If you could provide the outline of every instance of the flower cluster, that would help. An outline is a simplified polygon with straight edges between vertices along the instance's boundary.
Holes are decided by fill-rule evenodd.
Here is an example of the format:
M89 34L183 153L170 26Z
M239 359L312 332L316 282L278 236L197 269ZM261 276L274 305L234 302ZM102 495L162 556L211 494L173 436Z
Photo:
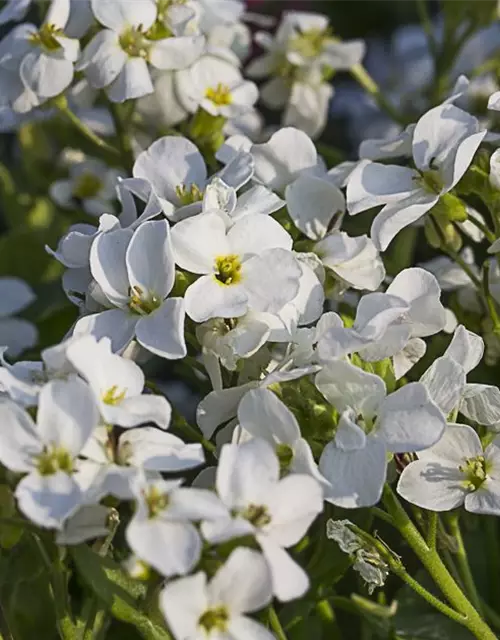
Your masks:
M285 11L273 35L258 30L254 40L265 52L250 60L246 79L243 64L250 52L252 22L262 25L263 17L248 13L240 0L51 0L39 26L26 22L13 27L0 43L0 120L13 129L27 125L58 141L53 125L62 115L80 136L63 147L42 200L64 219L62 235L46 237L45 257L61 279L69 321L54 344L42 317L39 351L34 316L10 318L32 303L35 294L20 278L0 278L0 463L16 522L35 530L35 544L67 547L73 563L101 600L113 579L123 593L131 582L145 600L118 613L118 594L105 604L118 619L135 625L145 638L208 639L262 640L285 636L275 606L294 624L286 604L310 592L326 606L336 574L318 569L326 537L336 541L372 590L382 588L391 571L415 587L400 558L375 534L342 518L340 510L365 509L400 531L457 611L437 600L440 611L448 609L479 639L493 638L475 603L470 605L439 556L436 539L448 535L438 514L451 511L450 530L456 531L457 510L488 516L500 516L500 391L486 365L500 361L500 157L498 133L467 102L469 83L463 78L388 137L364 139L355 158L335 164L313 141L326 126L334 72L348 71L390 115L395 111L363 67L364 42L339 40L323 15ZM0 22L24 19L35 8L18 0L3 7ZM256 103L283 111L282 128L266 131ZM93 562L114 561L89 577L80 553L89 553ZM66 622L85 636L98 619L73 621ZM412 505L421 531L414 525L399 498ZM498 93L491 93L490 110L499 109ZM437 599L419 584L431 605ZM177 384L189 397L179 402Z

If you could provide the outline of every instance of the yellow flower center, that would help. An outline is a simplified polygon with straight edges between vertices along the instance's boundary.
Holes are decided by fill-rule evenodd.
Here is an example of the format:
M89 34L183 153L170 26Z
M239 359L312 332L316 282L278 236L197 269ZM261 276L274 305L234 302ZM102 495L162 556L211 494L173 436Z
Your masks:
M488 472L487 464L484 456L477 456L466 460L464 465L460 465L459 469L466 477L464 484L465 488L470 491L475 491L481 487L487 478Z
M240 513L241 516L247 520L254 526L258 528L263 527L267 525L271 522L271 517L266 506L262 505L258 505L250 504L245 510Z
M102 182L98 176L89 172L83 172L77 179L73 187L72 194L75 199L82 199L93 198L99 193L102 188Z
M229 618L229 614L226 608L222 605L207 610L201 615L198 621L198 625L203 628L206 633L209 634L213 631L221 632L224 633L227 629L227 625Z
M421 176L419 180L421 185L424 189L430 193L435 194L440 194L443 188L443 181L439 172L433 169L426 170L428 171L421 172Z
M40 474L45 476L54 474L60 471L70 474L73 472L73 459L70 453L61 447L53 445L44 448L43 452L36 458L37 468Z
M37 32L32 34L29 39L32 44L42 46L46 51L52 52L61 48L62 46L57 39L57 36L63 36L63 29L59 28L52 24L43 24L41 28Z
M290 49L298 53L306 58L314 58L320 55L326 42L329 38L331 34L329 30L322 30L315 28L302 32L290 40Z
M159 491L157 487L151 486L146 494L144 491L143 495L147 505L148 513L148 517L151 519L156 517L168 507L169 503L169 497L167 493L163 493Z
M146 38L146 34L142 31L142 27L140 25L139 27L126 29L119 37L119 42L122 49L131 57L138 57L147 59L149 55L149 44Z
M220 83L214 88L209 88L206 90L205 97L218 106L226 106L232 104L233 99L231 93L230 88L226 85Z
M279 461L281 473L287 472L294 458L294 453L292 448L287 444L280 443L276 447L275 451Z
M118 404L125 398L126 394L126 389L120 390L117 385L113 385L112 387L108 389L105 393L102 394L102 401L106 404L114 406Z
M198 202L203 200L204 192L194 183L189 186L189 187L183 184L176 186L176 194L182 206L184 206Z
M132 312L138 315L148 315L160 307L162 303L162 299L152 292L145 293L139 286L133 286L130 292L129 308Z
M216 272L215 277L217 281L224 285L228 285L235 284L241 281L241 262L239 256L232 254L231 255L221 256L216 258L215 261Z

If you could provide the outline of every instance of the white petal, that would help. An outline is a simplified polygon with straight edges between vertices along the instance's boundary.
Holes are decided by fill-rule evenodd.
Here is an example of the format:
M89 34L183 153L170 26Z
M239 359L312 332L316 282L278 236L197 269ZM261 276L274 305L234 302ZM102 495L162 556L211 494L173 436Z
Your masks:
M38 331L35 325L28 321L20 318L0 318L0 345L7 347L7 352L11 357L16 357L23 351L36 345L38 340Z
M125 260L127 249L131 240L133 233L130 229L117 229L99 235L92 244L90 255L90 261L91 271L93 276L111 302L117 305L125 305L129 299L129 283Z
M33 460L42 450L43 446L40 441L40 437L30 416L14 402L6 398L0 398L0 418L3 426L0 432L0 460L7 468L17 472L27 472L31 470L34 464Z
M233 616L228 625L228 631L231 635L231 638L236 638L239 640L274 640L275 636L260 623L252 619L245 616Z
M53 445L61 447L73 456L78 455L89 438L99 421L99 412L93 395L88 385L80 379L75 376L64 380L52 380L43 387L39 397L39 405L37 417L37 424L42 441L47 445Z
M480 362L484 353L484 342L482 338L476 334L466 329L463 325L459 325L456 329L451 342L446 351L445 355L451 358L463 367L467 374L476 367Z
M101 411L106 422L126 428L134 427L144 423L153 422L161 428L166 430L170 424L171 408L166 398L149 394L145 394L126 398L116 405L103 405Z
M309 587L309 579L307 574L291 557L285 550L274 544L266 540L263 536L259 536L259 542L268 564L271 570L272 578L273 594L282 602L287 602L294 599L299 598L305 594Z
M338 423L334 438L335 444L339 449L347 451L361 449L365 448L366 442L366 436L362 428L358 426L356 422L357 416L356 412L352 409L346 409L341 414Z
M460 407L460 412L472 421L482 425L489 426L497 425L500 421L500 391L497 386L477 384L466 384L463 397Z
M366 417L370 417L377 413L378 409L386 394L385 384L381 378L373 374L367 373L345 361L338 360L329 363L316 375L315 384L318 389L324 396L337 410L342 411L348 408L352 408Z
M466 510L473 513L496 516L500 515L500 483L497 481L492 481L487 479L485 483L477 490L466 495L464 505Z
M448 424L440 440L430 448L419 452L419 459L429 462L442 462L447 465L453 465L457 468L464 463L467 458L472 458L483 454L483 449L479 437L472 427L467 425L455 424Z
M243 257L255 254L260 254L267 249L279 248L288 250L292 249L293 242L291 237L285 229L275 220L268 216L248 216L236 222L227 235L227 239L230 249L230 253L234 253Z
M380 499L387 472L386 449L384 443L368 437L365 448L352 451L343 451L339 449L331 441L324 449L319 462L319 468L324 477L330 482L330 486L325 489L325 500L343 508L356 508L374 506Z
M248 548L241 547L234 550L209 583L208 591L211 601L215 603L223 603L227 605L232 614L237 614L256 611L266 606L272 598L272 591L271 572L265 559L261 554Z
M398 493L406 500L420 507L434 511L447 511L458 507L462 504L467 493L463 485L464 475L459 471L457 466L450 465L446 462L419 460L411 463L404 469L400 477L397 488Z
M84 70L87 78L91 86L98 89L106 87L112 83L118 76L127 62L127 53L119 46L119 35L113 31L105 29L96 34L84 50L80 62L75 66L79 70Z
M73 78L73 64L70 60L66 60L54 57L37 52L34 52L27 55L23 60L21 64L20 71L21 78L26 87L27 87L42 99L47 99L55 96L63 92L70 84Z
M239 317L245 314L248 308L248 294L242 284L225 284L216 279L213 275L202 276L187 289L185 296L186 312L190 318L196 322L204 322L209 319L218 317L227 318Z
M199 618L209 607L206 585L207 578L204 572L200 571L192 576L168 582L160 595L160 607L172 632L176 638L196 638L199 634Z
M52 528L61 528L65 519L75 512L80 504L82 499L81 491L73 477L61 471L50 475L41 475L35 471L24 477L17 486L15 493L20 511L27 517L41 527Z
M107 88L107 93L111 101L120 103L130 99L135 99L153 93L154 89L147 63L144 59L136 57L128 59L117 77Z
M126 254L126 262L129 281L132 288L137 287L144 292L145 296L152 294L163 300L171 291L175 277L175 269L171 244L169 224L167 220L159 221L146 221L137 228L129 243Z
M216 257L229 255L231 251L226 236L226 229L223 220L215 213L209 213L184 220L175 225L171 233L172 244L176 263L182 268L197 274L213 273L216 267L215 262Z
M303 175L286 187L285 194L288 211L296 227L304 233L309 239L318 240L324 237L335 215L345 212L345 199L339 188L327 181L313 176Z
M497 91L490 96L488 102L488 109L493 110L500 110L500 91Z
M149 351L161 357L169 359L179 359L185 357L187 350L184 333L185 311L183 298L169 298L154 312L139 319L135 329L137 341Z
M238 418L240 425L254 437L260 437L271 441L275 438L277 442L292 445L300 436L300 428L294 415L278 397L267 388L249 390L242 399L238 408Z
M168 38L155 42L150 51L150 55L149 60L151 65L160 70L178 70L191 66L202 53L205 46L205 38L200 35L194 35L192 36L185 36Z
M292 301L299 292L302 270L297 260L291 252L284 249L267 249L259 255L255 255L243 264L241 272L243 285L248 298L248 305L251 310L272 313L278 313L287 303ZM271 279L268 274L274 274Z
M246 392L250 389L258 386L258 382L253 382L243 385L210 392L200 403L197 408L197 423L206 438L211 438L218 426L236 416L239 403Z
M272 446L264 440L254 439L241 445L228 444L223 446L219 461L216 483L218 493L225 505L231 508L243 508L251 504L265 504L270 490L279 479L279 463Z
M458 407L463 393L465 389L466 379L465 373L461 366L451 359L445 356L435 360L422 377L421 381L427 388L432 399L445 415L448 415L453 409Z
M113 352L119 352L129 345L134 336L136 326L139 316L132 314L120 309L114 309L95 314L81 317L77 322L74 329L74 336L90 334L99 340L105 337L110 338Z
M302 171L314 169L317 165L317 154L315 146L309 137L300 130L290 127L285 127L274 134L267 143L252 146L252 152L255 162L255 179L271 189L281 194L286 186L299 176Z
M76 513L67 520L62 530L57 533L55 542L59 545L77 545L92 539L106 537L109 533L108 521L111 511L109 508L99 504L82 506Z
M411 169L394 165L385 165L364 160L360 162L354 171L350 174L347 186L347 205L349 213L353 215L374 207L392 202L396 203L407 197L418 188L419 174Z
M433 194L428 193L421 189L406 197L387 204L377 216L372 225L370 234L375 246L381 251L385 251L394 237L403 229L419 219L433 207L438 202L438 196Z
M161 517L152 518L142 517L137 513L130 522L126 530L126 536L127 542L132 550L136 555L154 568L162 575L166 577L177 575L184 575L190 572L198 562L201 552L201 539L195 527L189 523L164 521Z
M137 429L130 429L120 437L120 447L127 456L128 464L148 470L168 472L178 472L197 467L204 463L203 449L200 444L185 444L180 438L151 427L142 427Z
M284 206L285 202L270 190L261 185L255 185L238 197L235 209L232 215L233 220L238 220L248 215L267 215L279 210Z
M123 31L128 27L138 27L140 24L146 32L155 21L157 14L156 6L153 0L142 0L140 5L128 0L91 0L91 4L94 15L99 22L104 26L119 32Z
M202 156L195 145L186 138L178 136L167 136L157 140L145 151L138 156L133 169L133 175L137 178L142 178L150 182L158 195L173 203L178 203L178 197L176 193L176 187L184 186L188 188L195 185L202 189L204 188L207 175L207 169Z
M393 356L394 373L396 380L400 379L422 358L426 351L426 344L421 338L412 338L401 351Z
M383 440L389 451L400 453L411 451L416 451L430 447L440 439L444 431L446 424L445 418L441 411L432 401L427 390L423 384L415 382L406 385L388 396L382 404L379 411L376 425L377 431L376 435Z

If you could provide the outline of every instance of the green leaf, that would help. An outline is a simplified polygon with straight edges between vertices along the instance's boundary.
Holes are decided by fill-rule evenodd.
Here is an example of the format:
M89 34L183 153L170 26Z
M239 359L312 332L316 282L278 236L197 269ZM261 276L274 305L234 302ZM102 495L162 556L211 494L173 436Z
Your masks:
M71 548L70 552L74 561L79 574L87 586L102 602L109 610L114 617L135 627L142 637L147 640L172 640L167 630L152 622L140 609L146 593L146 586L128 576L111 558L99 556L86 545L79 545Z

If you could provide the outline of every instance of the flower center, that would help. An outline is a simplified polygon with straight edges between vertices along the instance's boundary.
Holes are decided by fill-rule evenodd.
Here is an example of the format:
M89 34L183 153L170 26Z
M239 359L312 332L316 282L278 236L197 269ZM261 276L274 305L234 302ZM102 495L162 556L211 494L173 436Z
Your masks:
M294 453L292 448L287 444L281 443L276 446L275 450L279 461L281 473L288 471L294 457Z
M203 200L203 192L194 182L188 187L183 184L176 186L176 194L182 206L184 206L198 202Z
M224 256L220 256L215 259L215 264L216 272L215 277L217 281L225 285L237 284L241 279L241 269L242 265L239 256L232 254Z
M207 610L201 615L198 621L198 625L204 629L207 634L209 634L213 631L222 632L226 631L229 618L229 614L226 608L222 605Z
M145 491L143 494L147 506L148 512L148 517L151 519L156 517L162 512L167 509L169 502L169 498L167 493L163 493L159 491L157 487L152 486L147 493Z
M52 24L43 24L39 30L31 35L29 39L32 44L41 46L46 50L50 52L60 49L62 46L57 39L57 36L63 35L63 29L59 28Z
M327 30L315 29L313 28L293 37L290 42L290 49L298 53L306 58L314 58L320 55L323 49L324 45L331 33Z
M240 513L241 516L247 520L254 526L258 528L263 527L267 525L271 522L271 517L266 506L264 505L258 505L250 504L245 510Z
M52 475L60 471L70 474L73 472L73 459L70 453L63 448L55 445L46 446L41 454L36 458L37 468L40 474L44 476Z
M226 106L232 104L232 100L233 101L230 88L226 85L220 83L214 88L209 87L206 91L205 97L218 106Z
M84 172L77 179L73 187L72 194L75 199L82 199L93 198L99 193L102 187L102 182L98 176L89 172Z
M125 397L126 393L126 389L120 390L117 385L113 385L112 387L108 389L105 393L103 393L101 398L104 403L113 406L119 404Z
M431 169L427 171L421 172L420 183L423 188L430 193L435 194L441 194L444 185L442 178L438 170Z
M465 464L460 466L459 469L466 477L464 481L465 488L470 491L475 491L481 487L487 478L487 473L488 471L486 461L484 455L466 459Z
M129 309L134 313L140 315L147 315L154 312L156 310L162 305L162 299L152 292L145 293L138 285L132 287L130 292Z
M147 59L149 54L149 45L146 38L146 34L142 30L141 25L140 27L127 29L119 36L119 42L122 49L131 57L138 57Z

